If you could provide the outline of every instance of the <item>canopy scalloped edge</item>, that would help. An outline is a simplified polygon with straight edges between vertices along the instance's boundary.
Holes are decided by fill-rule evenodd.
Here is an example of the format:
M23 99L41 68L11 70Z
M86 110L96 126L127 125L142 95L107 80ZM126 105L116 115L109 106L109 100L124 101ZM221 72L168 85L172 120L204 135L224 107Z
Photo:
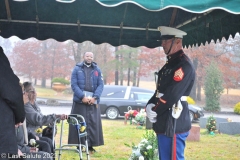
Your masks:
M147 8L140 4L134 1L124 1L120 2L110 5L103 3L98 0L95 1L97 2L103 6L108 7L114 7L127 3L131 3L136 5L148 11L152 11L154 12L161 11L168 8L176 8L181 9L188 12L195 13L204 13L215 9L219 9L223 10L232 14L240 14L240 10L237 12L235 12L223 7L212 7L199 11L195 11L188 9L188 8L176 5L169 5L164 7L160 7L157 9L151 9Z
M95 45L101 45L106 43L107 44L112 46L113 47L119 47L117 46L115 46L108 42L105 42L97 43L90 40L85 40L80 42L76 42L76 41L72 39L62 40L62 41L54 39L54 38L38 39L36 37L32 37L21 39L23 38L14 35L9 37L2 37L0 34L0 40L1 38L6 40L9 39L14 38L16 39L17 37L17 41L22 40L20 41L25 41L31 39L32 39L43 42L43 41L52 40L56 41L60 43L64 43L68 41L73 41L75 43L79 43L90 42ZM130 47L132 47L126 44L123 44L119 46L126 46ZM133 48L143 47L147 47L143 45L142 46L134 47ZM159 46L157 47L153 47L156 48L161 47Z

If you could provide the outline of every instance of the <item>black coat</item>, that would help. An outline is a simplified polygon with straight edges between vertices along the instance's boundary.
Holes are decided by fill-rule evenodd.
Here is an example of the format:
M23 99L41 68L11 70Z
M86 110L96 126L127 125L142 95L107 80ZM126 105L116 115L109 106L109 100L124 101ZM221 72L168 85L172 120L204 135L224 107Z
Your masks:
M101 115L100 106L96 107L95 105L89 105L81 103L75 103L74 101L73 106L71 112L71 114L78 114L83 116L86 122L87 128L86 126L87 130L88 146L97 146L104 145L103 134L102 128ZM68 143L71 144L78 144L78 138L77 134L76 127L72 125L69 126ZM82 145L84 142L84 138L81 138L82 142L81 140Z
M152 103L158 105L153 109L157 114L157 122L153 124L153 128L155 132L160 134L165 133L167 127L167 121L169 116L171 116L171 109L174 104L178 102L179 99L183 96L189 96L190 93L195 80L195 71L193 66L189 58L184 54L182 50L181 50L176 53L167 57L168 59L167 63L162 67L158 73L157 90L153 96L149 101L148 104ZM181 133L189 131L191 127L188 105L186 101L182 101L183 110L180 116L177 120L176 129L175 133ZM160 99L156 97L157 91L164 94Z
M3 153L11 153L16 154L17 152L17 144L15 131L15 127L14 125L20 122L23 122L25 118L25 114L23 101L23 97L22 90L19 84L19 80L12 70L9 62L5 54L4 55L3 50L0 46L0 154Z

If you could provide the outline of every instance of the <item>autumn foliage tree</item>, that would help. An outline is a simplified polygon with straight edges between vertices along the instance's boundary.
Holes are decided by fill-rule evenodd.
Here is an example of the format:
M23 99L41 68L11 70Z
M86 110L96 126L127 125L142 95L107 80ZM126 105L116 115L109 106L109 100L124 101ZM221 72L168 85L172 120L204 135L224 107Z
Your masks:
M124 46L114 47L105 43L100 45L96 45L88 41L81 43L76 43L70 40L65 42L58 42L51 39L44 41L39 41L35 39L29 39L24 41L18 41L13 49L12 54L10 59L13 67L17 74L27 77L30 79L38 79L43 82L42 86L47 79L51 79L55 77L66 77L70 78L72 69L76 63L81 62L84 52L89 51L94 53L94 60L101 69L104 77L104 83L109 84L115 81L116 83L116 73L119 72L120 84L122 85L124 80L127 80L129 85L131 80L133 86L134 85L139 86L141 79L154 80L154 72L157 72L166 63L166 56L161 47L151 49L146 47L132 48L128 46ZM198 46L189 46L188 48L184 48L184 52L189 56L193 63L196 71L196 80L191 97L195 100L201 101L201 92L206 74L205 66L208 66L213 60L217 62L220 69L223 75L223 84L227 91L232 88L239 87L240 78L239 74L240 62L240 37L239 35L232 38L230 37L228 41L223 39L220 41L214 42L212 41L203 45Z
M234 42L230 37L229 42L222 38L221 42L217 41L216 43L212 41L203 45L203 44L198 47L194 46L187 48L184 49L185 53L192 59L197 75L196 73L195 89L193 86L193 89L196 94L196 100L202 101L201 100L201 88L203 87L204 81L203 82L205 75L206 77L206 71L205 66L208 66L212 61L216 61L223 76L222 75L223 81L223 85L227 90L231 88L234 88L233 84L236 83L236 80L238 76L237 72L239 72L239 64L235 62L233 60L235 56L233 51L233 46L236 46L236 42Z
M104 43L100 45L96 45L93 43L89 41L86 41L82 43L75 43L74 41L70 40L69 40L67 44L68 48L68 51L71 52L74 58L75 62L75 64L79 63L83 61L83 56L85 52L92 52L94 55L94 62L96 62L101 69L104 79L104 84L106 84L110 83L114 81L114 64L110 62L114 59L113 54L113 47L110 45L106 43Z
M16 71L18 75L28 77L32 82L32 79L40 79L42 83L42 87L46 87L46 79L51 79L54 77L70 77L71 70L74 65L74 61L71 54L69 54L67 49L65 43L60 43L53 40L39 41L35 39L29 39L24 41L18 41L13 49L13 52L11 56L11 60L14 65L13 66L14 70Z
M21 76L25 76L28 77L31 82L33 77L38 78L38 74L37 70L39 70L38 59L39 61L39 56L36 50L36 48L40 48L41 42L34 39L30 39L32 40L20 41L18 41L13 49L12 53L10 57L11 63L13 64L13 68L17 74L17 75Z

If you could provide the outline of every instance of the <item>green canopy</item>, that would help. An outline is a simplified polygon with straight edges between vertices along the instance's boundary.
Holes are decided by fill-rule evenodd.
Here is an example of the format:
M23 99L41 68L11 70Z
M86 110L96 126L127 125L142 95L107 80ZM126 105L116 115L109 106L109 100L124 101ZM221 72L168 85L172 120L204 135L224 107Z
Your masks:
M196 13L203 13L211 10L218 9L226 10L227 12L235 14L239 14L240 13L240 9L238 0L204 0L200 1L188 0L95 0L97 1L104 6L109 7L114 7L124 3L132 3L137 5L147 10L152 11L160 11L162 10L170 7L182 9L189 12Z
M0 0L0 36L7 38L15 35L22 39L34 37L40 40L45 40L51 38L60 41L65 41L71 39L79 43L86 41L91 41L96 44L108 43L114 46L124 45L128 45L132 47L145 46L151 48L158 47L160 44L159 40L160 34L156 27L161 26L169 26L177 28L187 32L187 36L184 37L183 42L186 46L204 43L219 39L220 41L224 36L227 40L231 34L233 36L240 31L240 1L236 0L202 0L200 3L192 0L139 0L132 1L108 0L61 0L73 3L62 3L55 0L30 0L23 2L19 2L12 0Z

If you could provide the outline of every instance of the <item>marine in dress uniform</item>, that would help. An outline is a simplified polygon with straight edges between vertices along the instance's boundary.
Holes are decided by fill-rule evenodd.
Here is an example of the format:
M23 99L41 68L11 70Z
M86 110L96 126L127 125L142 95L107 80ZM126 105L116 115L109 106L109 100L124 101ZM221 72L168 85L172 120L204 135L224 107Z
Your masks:
M153 130L157 133L158 142L159 156L161 160L184 160L184 155L185 141L189 133L191 125L187 100L187 95L188 97L190 93L195 79L195 71L193 66L190 60L184 53L182 49L182 37L187 34L180 30L174 28L161 26L157 29L159 29L161 33L162 46L164 50L167 57L166 64L162 67L158 73L158 79L155 93L149 101L148 101L146 109L147 115L149 119L153 124ZM177 111L178 116L174 118L172 117L175 116Z

